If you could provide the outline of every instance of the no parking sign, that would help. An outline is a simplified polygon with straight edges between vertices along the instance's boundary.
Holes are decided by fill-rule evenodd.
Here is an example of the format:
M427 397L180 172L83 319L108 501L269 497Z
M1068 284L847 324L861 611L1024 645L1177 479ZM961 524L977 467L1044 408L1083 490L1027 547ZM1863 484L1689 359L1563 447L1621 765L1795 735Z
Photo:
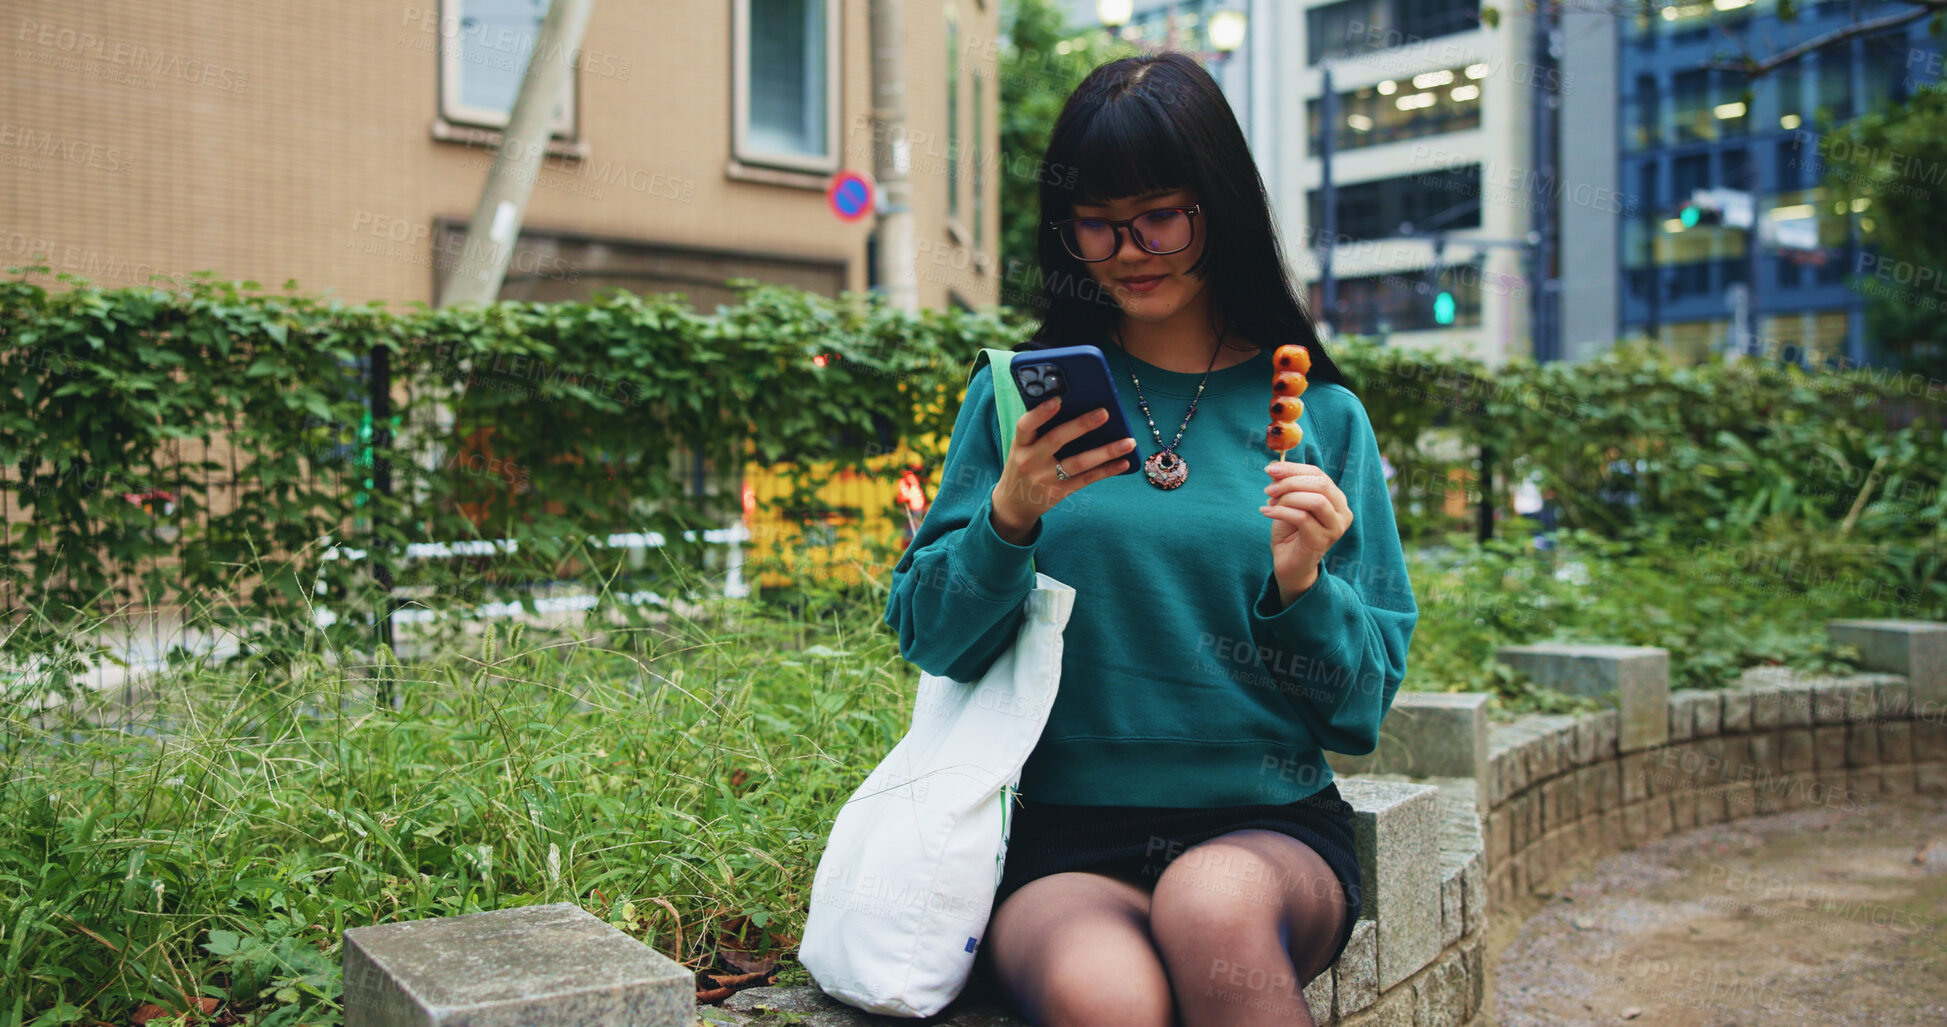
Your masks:
M857 221L871 212L873 206L874 188L872 181L862 173L853 171L841 171L834 175L828 185L826 193L828 204L837 216L846 221Z

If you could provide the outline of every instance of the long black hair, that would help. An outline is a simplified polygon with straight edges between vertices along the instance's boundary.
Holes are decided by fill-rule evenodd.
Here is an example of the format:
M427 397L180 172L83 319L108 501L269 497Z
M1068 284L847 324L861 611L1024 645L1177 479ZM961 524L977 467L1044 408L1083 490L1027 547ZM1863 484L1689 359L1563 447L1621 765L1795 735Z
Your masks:
M1213 79L1194 59L1178 51L1119 59L1094 68L1068 98L1052 130L1042 167L1062 172L1041 175L1038 239L1040 327L1017 351L1069 345L1110 334L1121 315L1120 306L1097 286L1084 264L1069 254L1047 222L1073 216L1076 204L1105 205L1111 199L1182 188L1196 191L1204 247L1189 271L1205 279L1213 314L1264 350L1291 342L1307 346L1313 361L1308 379L1351 386L1323 346L1292 284L1260 174L1233 111Z

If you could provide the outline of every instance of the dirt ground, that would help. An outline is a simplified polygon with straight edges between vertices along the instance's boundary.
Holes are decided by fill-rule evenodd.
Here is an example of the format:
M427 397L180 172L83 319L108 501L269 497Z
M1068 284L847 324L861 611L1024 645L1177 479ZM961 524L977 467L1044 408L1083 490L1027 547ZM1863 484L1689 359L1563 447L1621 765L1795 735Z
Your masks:
M1749 1027L1779 1024L1862 1025L1947 1025L1947 797L1918 796L1772 815L1696 829L1557 874L1546 893L1496 916L1489 938L1488 1022L1503 1027L1626 1023L1633 1027Z

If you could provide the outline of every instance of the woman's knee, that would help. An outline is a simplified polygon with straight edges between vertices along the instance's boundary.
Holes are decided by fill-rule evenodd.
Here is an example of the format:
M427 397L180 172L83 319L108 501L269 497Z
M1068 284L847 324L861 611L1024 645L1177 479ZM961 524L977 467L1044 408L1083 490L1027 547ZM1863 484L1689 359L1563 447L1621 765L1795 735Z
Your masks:
M1342 925L1343 903L1336 878L1320 856L1301 841L1271 831L1234 832L1189 848L1166 868L1153 891L1150 913L1151 931L1160 952L1216 967L1230 954L1256 959L1269 938L1306 970L1318 960L1317 946L1336 939L1332 933Z
M1135 1027L1169 1027L1174 1015L1168 980L1147 932L1147 891L1127 881L1091 873L1057 874L1028 883L1002 903L990 921L987 940L994 971L1013 1002L1037 1025L1131 1025ZM1114 967L1112 976L1104 977L1103 967Z

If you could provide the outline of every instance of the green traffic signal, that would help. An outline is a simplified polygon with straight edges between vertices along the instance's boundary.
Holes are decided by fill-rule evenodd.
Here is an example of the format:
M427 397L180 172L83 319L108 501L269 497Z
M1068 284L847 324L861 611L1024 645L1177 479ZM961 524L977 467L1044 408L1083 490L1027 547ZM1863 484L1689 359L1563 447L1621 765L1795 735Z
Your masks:
M1456 314L1456 304L1452 292L1442 291L1435 296L1433 303L1433 317L1435 322L1440 325L1450 325L1454 323Z
M1694 227L1699 223L1701 216L1700 208L1695 204L1687 204L1681 209L1679 219L1684 228Z

